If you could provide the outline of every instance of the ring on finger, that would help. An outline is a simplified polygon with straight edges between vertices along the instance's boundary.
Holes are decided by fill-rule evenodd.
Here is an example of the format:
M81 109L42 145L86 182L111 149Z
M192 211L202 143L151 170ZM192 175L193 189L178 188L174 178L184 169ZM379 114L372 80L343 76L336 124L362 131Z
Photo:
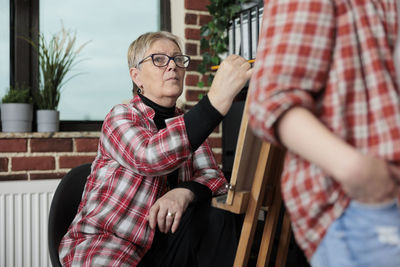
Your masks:
M168 210L167 217L173 218L172 217L176 216L175 215L175 214L169 211Z

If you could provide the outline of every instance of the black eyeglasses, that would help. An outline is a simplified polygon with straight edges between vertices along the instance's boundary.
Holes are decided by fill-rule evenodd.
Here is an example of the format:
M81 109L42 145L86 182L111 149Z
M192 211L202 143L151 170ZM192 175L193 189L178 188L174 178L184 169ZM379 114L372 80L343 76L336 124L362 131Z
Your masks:
M171 59L172 60L173 60L178 67L183 68L187 68L190 62L190 57L186 55L176 55L172 57L169 56L165 54L151 54L140 61L137 65L138 66L142 63L149 58L151 58L154 65L158 67L163 67L168 65Z

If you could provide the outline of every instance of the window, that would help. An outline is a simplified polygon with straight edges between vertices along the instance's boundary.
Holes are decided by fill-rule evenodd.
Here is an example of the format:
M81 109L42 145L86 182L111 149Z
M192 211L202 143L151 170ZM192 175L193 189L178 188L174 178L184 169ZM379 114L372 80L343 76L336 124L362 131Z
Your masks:
M10 37L9 39L10 33L10 16L9 18L10 12L10 5L9 7L10 1L8 0L0 0L0 59L0 100L4 95L8 86L9 88L10 80Z
M141 34L148 31L156 31L160 29L160 0L126 0L102 2L94 0L76 0L64 1L40 0L40 30L46 38L59 31L63 23L65 28L76 32L78 46L86 41L90 41L84 48L80 55L81 60L70 73L69 77L78 74L67 82L63 88L59 106L61 120L75 121L80 120L103 120L108 111L116 104L129 101L132 97L132 83L130 79L126 56L129 44ZM1 20L5 17L1 14Z

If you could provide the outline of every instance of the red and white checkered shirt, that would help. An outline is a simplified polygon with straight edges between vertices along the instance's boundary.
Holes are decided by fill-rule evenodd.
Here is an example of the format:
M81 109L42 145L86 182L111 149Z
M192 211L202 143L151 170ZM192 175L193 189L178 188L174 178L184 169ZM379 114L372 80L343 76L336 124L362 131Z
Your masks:
M178 116L166 121L166 128L158 131L153 119L155 114L154 110L144 104L139 97L135 96L129 104L115 106L107 116L103 124L99 145L98 154L92 165L92 171L88 179L77 215L60 245L60 259L65 266L136 266L145 253L151 246L154 235L154 230L150 229L148 222L145 218L154 202L166 192L167 174L179 167L179 181L195 181L210 188L214 195L224 193L226 180L218 166L209 145L205 141L193 154L190 148L183 117L183 112L177 109Z
M275 144L279 143L274 127L277 121L284 112L295 106L301 106L310 110L335 134L364 153L368 153L400 164L400 111L399 88L396 78L393 55L397 34L397 19L396 0L266 0L254 74L251 82L249 96L250 125L259 136ZM343 213L349 201L339 185L318 167L292 153L287 152L282 179L282 193L291 218L296 239L308 258L311 257L331 223Z

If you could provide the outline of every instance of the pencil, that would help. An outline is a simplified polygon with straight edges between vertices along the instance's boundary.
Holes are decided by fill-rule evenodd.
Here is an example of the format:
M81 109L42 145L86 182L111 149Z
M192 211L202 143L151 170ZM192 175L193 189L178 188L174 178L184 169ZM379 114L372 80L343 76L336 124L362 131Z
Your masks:
M211 70L217 70L218 69L220 65L214 65L216 66L211 66ZM249 59L251 60L246 60L251 64L255 62L255 59Z

